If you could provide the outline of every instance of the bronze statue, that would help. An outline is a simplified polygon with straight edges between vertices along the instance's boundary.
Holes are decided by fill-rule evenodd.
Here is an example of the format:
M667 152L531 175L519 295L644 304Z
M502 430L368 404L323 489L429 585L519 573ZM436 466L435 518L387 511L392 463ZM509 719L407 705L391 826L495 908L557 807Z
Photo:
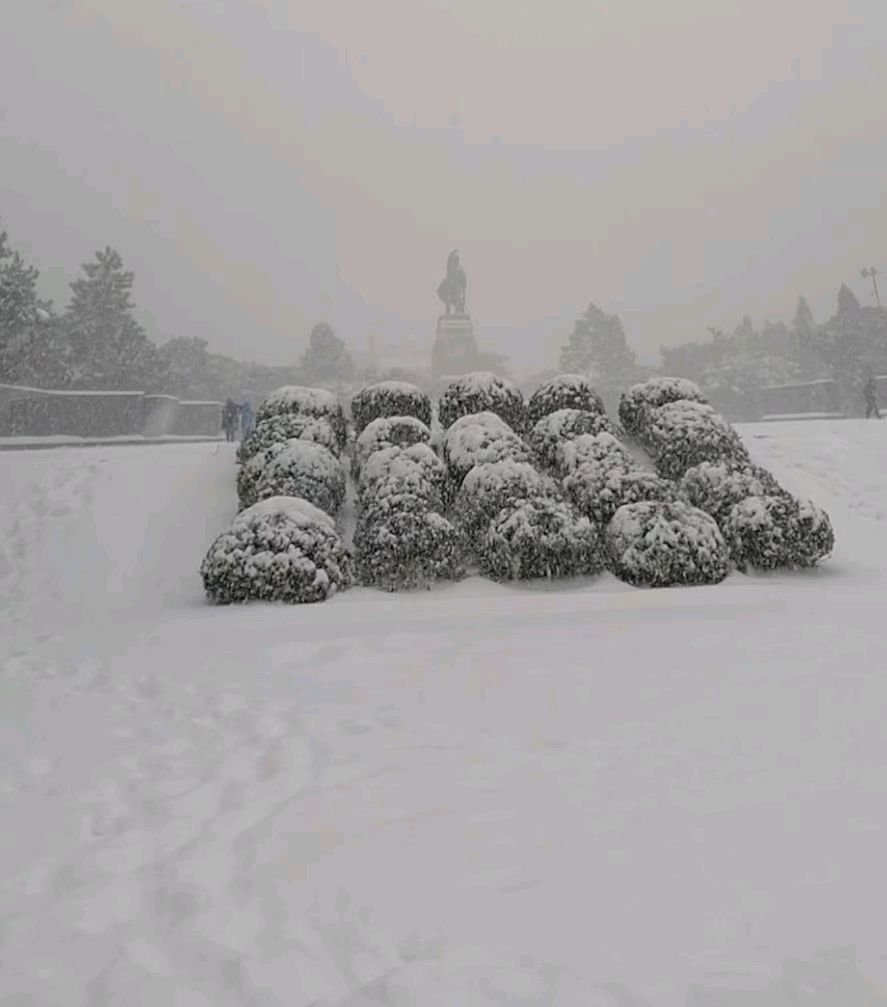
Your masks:
M454 250L449 255L447 261L447 275L437 288L437 294L444 304L446 315L465 315L466 275L459 261L458 251Z

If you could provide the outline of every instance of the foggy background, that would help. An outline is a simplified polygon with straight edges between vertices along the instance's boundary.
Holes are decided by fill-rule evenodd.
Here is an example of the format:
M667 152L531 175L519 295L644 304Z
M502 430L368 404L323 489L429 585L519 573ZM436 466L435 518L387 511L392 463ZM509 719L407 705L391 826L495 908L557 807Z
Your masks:
M0 54L0 214L14 244L41 268L40 292L64 308L78 265L98 248L111 243L136 275L135 300L151 337L202 336L214 351L274 364L290 363L304 350L311 325L326 318L358 357L370 336L428 360L440 305L435 295L450 248L458 247L469 278L469 307L484 344L508 355L516 375L554 365L569 328L591 300L622 315L630 342L642 361L656 361L659 346L704 338L709 325L733 327L743 315L789 319L802 292L819 320L832 311L838 285L848 282L864 305L872 302L871 286L858 275L862 264L884 265L887 60L887 12L882 1L720 0L520 3L513 0L388 0L371 4L282 0L6 0Z

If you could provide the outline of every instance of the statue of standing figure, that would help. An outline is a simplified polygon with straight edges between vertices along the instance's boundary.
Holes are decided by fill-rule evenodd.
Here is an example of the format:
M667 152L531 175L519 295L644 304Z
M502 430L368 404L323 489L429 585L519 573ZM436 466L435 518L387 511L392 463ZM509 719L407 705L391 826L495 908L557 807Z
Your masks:
M446 315L464 315L465 311L466 278L464 270L460 264L458 251L454 250L449 255L447 261L447 272L446 276L437 289L437 294L445 306Z

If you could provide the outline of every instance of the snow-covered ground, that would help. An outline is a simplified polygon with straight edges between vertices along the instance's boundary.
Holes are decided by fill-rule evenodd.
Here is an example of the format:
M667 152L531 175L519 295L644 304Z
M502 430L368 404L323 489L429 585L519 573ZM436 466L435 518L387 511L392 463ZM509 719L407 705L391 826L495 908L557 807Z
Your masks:
M0 1003L5 1007L285 1005L289 1007L480 1007L484 1005L762 1007L887 1005L887 730L887 423L817 421L740 427L758 461L831 512L838 540L835 558L814 573L732 578L716 588L633 590L607 576L571 586L503 587L475 579L420 594L392 595L357 589L317 607L205 607L196 568L208 544L235 512L233 444L191 444L0 453Z

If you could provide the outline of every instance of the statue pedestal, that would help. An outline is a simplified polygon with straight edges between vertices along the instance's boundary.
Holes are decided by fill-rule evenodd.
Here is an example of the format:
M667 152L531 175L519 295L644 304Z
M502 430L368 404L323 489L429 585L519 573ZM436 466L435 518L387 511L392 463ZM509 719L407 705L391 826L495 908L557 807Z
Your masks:
M470 315L458 315L440 316L437 323L436 336L432 351L432 377L436 380L446 376L457 376L474 370L478 352L478 348Z

